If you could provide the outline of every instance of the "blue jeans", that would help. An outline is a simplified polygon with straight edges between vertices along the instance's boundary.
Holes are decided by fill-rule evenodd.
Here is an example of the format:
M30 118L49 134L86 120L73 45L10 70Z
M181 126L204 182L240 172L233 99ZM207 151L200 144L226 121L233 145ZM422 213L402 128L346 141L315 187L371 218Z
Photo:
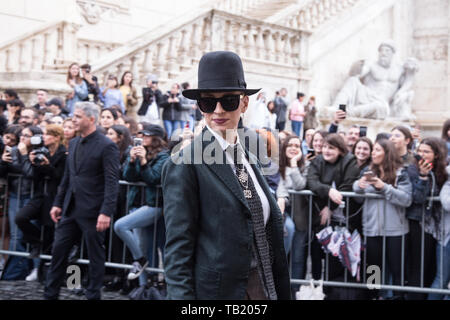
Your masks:
M157 250L153 250L155 246L163 247L165 234L164 231L164 222L162 218L162 209L148 206L142 206L142 207L132 209L129 214L116 221L114 225L114 230L118 236L122 239L125 244L130 250L134 260L138 259L145 256L149 263L149 267L156 267L158 264ZM145 284L146 280L146 275L144 271L140 277L139 284ZM156 222L157 231L156 236L156 245L153 240L155 236L154 232L155 222Z
M23 206L27 204L30 198L29 195L22 195L20 201L17 194L11 192L9 196L8 219L9 219L10 235L9 250L14 251L25 252L26 249L22 242L23 238L23 232L16 226L15 220L17 213ZM2 280L23 280L29 273L29 264L30 260L25 257L13 256L9 256L7 265L2 275Z
M195 124L195 119L193 115L190 115L189 118L189 129L193 132L194 132Z
M448 289L448 285L450 280L450 240L446 246L442 248L442 246L439 242L436 247L436 261L437 265L435 278L430 288L443 289ZM445 296L441 294L431 293L428 296L428 300L441 300L445 299L446 300L450 298L449 296ZM441 257L443 259L442 264L442 270L441 267ZM441 256L441 248L443 251L443 255ZM440 277L442 272L442 278ZM441 286L441 281L442 283L443 286Z
M300 121L291 121L292 129L293 132L299 137L300 137L300 133L302 128L302 123L304 122Z
M294 235L295 227L294 223L292 219L289 215L286 215L284 226L284 244L285 250L288 255L291 249L292 243L292 242Z
M185 125L185 121L177 120L163 120L164 125L167 135L168 139L172 136L173 132L178 128L179 128L182 130L183 130Z

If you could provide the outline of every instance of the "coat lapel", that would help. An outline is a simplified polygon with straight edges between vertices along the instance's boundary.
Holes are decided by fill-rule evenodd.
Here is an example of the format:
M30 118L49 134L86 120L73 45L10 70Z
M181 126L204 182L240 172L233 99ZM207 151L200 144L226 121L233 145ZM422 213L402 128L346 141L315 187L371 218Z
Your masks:
M270 206L271 213L277 212L275 211L278 210L278 205L275 198L272 193L266 180L264 176L262 175L261 170L257 164L257 158L246 150L247 156L249 160L249 162L257 178L259 183L265 194L269 202Z
M243 205L249 209L247 201L244 196L242 189L230 165L225 163L225 153L222 149L220 145L216 140L214 136L206 127L202 133L202 158L206 167L207 167L218 176L218 177L231 192L240 200ZM222 161L218 163L215 161L205 161L205 156L209 158L210 155L214 159L222 159ZM204 151L208 147L207 153ZM215 155L217 151L219 154Z

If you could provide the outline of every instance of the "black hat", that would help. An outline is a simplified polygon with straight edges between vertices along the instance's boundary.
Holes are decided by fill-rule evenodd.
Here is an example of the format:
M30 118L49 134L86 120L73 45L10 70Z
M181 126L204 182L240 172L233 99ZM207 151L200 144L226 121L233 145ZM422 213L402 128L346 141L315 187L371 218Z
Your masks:
M165 132L163 128L161 126L153 124L143 124L143 130L142 130L138 132L146 136L158 136L164 139L165 137Z
M207 53L202 57L199 63L198 74L198 89L189 89L182 92L184 97L195 100L199 97L201 92L218 92L239 91L244 92L245 95L251 95L256 93L261 89L247 89L247 85L245 81L243 68L241 58L236 54L229 51L217 51Z
M62 108L62 103L61 99L57 98L53 98L46 103L47 106L54 105L59 106L57 107Z

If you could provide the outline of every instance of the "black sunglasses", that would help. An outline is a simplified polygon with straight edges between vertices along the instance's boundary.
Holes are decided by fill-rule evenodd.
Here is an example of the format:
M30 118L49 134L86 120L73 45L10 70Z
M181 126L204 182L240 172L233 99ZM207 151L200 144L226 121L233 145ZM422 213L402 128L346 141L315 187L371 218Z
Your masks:
M198 105L201 111L208 113L212 113L215 111L218 101L226 112L236 111L240 103L241 95L237 94L238 95L226 95L222 97L218 98L210 97L201 97L197 99Z

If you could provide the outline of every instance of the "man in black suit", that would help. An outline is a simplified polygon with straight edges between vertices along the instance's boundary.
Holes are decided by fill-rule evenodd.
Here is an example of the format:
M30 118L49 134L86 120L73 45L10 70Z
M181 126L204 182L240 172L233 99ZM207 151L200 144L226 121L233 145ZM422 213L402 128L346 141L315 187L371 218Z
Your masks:
M91 299L100 299L104 273L105 253L104 243L105 231L110 225L110 218L115 211L118 193L119 169L119 151L115 143L96 130L99 112L98 106L90 102L80 102L75 105L73 120L75 128L81 135L70 141L68 158L66 163L65 172L52 208L50 214L53 221L57 223L53 248L51 266L49 270L44 296L47 299L57 299L61 283L65 275L68 255L73 245L84 235L90 261L89 266L89 284L86 291L86 298Z

